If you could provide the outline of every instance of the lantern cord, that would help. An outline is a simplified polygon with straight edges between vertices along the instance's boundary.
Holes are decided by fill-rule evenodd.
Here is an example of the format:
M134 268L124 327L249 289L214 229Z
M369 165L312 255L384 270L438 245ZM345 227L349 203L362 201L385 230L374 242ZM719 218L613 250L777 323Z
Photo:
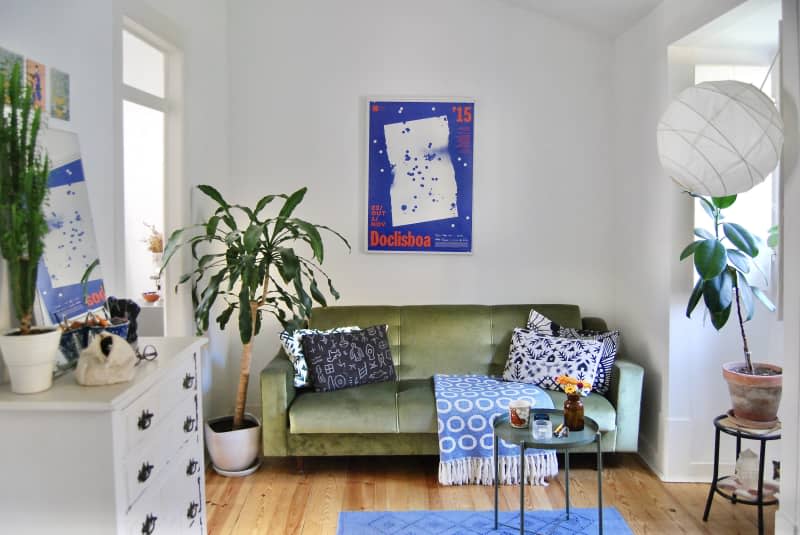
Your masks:
M774 67L777 60L779 53L780 55L780 50L778 50L775 55L767 72L759 88L762 92L764 87L764 86L772 71Z

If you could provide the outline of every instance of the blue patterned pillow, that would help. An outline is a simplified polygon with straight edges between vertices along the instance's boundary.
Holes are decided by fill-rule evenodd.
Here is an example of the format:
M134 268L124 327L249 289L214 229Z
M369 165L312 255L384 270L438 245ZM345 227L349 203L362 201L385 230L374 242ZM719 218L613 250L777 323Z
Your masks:
M620 334L620 330L604 331L579 330L562 327L533 309L530 311L527 328L540 334L569 338L592 339L603 343L593 390L602 395L606 395L610 388L613 365L616 358Z
M304 335L311 334L324 334L342 332L351 332L360 330L359 326L349 326L345 327L339 327L324 331L313 329L297 329L291 334L286 331L281 332L279 336L282 345L286 354L293 366L295 371L293 381L295 387L301 387L312 386L308 372L308 366L303 352L302 339Z
M534 384L545 389L560 391L560 387L556 382L556 378L561 375L569 375L590 385L594 383L601 350L604 344L595 340L576 338L563 338L539 334L532 330L516 328L513 332L509 354L503 375L503 380ZM592 388L586 388L582 393L586 396Z

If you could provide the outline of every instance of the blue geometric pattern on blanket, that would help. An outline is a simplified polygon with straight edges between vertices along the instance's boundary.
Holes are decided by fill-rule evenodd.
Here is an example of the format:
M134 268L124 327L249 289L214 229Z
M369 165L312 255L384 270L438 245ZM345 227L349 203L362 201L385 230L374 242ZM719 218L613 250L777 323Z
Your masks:
M519 535L519 512L500 511L498 530L494 530L494 511L406 511L402 512L340 512L337 535ZM570 520L567 520L564 510L545 510L525 511L525 533L532 535L595 535L598 531L597 521L598 513L596 508L588 509L571 509ZM618 511L613 508L603 508L603 523L604 533L610 535L632 535L631 531Z
M493 484L493 423L497 417L508 413L508 404L513 400L526 400L532 403L532 413L538 408L553 408L552 400L542 388L532 385L505 381L481 375L448 375L436 374L434 380L440 454L440 484ZM529 473L538 465L533 460L539 458L541 468L532 477L538 480L557 474L557 465L553 451L527 449L526 455ZM500 463L510 467L509 463L504 461L504 457L510 457L509 461L517 462L520 447L501 441L499 451ZM516 470L509 469L511 479L504 478L501 469L501 483L516 483ZM464 467L465 459L469 461L470 467Z

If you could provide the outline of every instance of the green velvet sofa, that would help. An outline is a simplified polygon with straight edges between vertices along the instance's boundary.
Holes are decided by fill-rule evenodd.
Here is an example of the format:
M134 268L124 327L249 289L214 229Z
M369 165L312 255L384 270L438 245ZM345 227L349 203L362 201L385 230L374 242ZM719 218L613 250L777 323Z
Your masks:
M606 323L600 318L582 318L578 305L426 305L422 306L366 306L316 308L309 323L310 328L327 329L338 326L387 324L392 353L398 377L397 381L372 384L330 392L315 392L311 389L296 389L293 385L293 369L282 349L261 373L263 452L265 456L408 455L438 455L437 423L432 376L437 373L502 375L513 329L525 326L529 310L533 308L565 327L606 330ZM597 421L603 433L602 448L608 452L637 452L643 373L641 366L618 359L613 370L611 389L606 397L593 393L584 399L585 413ZM557 408L562 407L565 396L559 392L548 392Z

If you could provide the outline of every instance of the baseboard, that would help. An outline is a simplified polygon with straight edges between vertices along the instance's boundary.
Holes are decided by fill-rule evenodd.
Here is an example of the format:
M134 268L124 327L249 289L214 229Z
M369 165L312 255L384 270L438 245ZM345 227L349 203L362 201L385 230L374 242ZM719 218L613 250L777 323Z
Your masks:
M780 509L776 511L775 518L775 535L798 535L798 525L782 510Z

